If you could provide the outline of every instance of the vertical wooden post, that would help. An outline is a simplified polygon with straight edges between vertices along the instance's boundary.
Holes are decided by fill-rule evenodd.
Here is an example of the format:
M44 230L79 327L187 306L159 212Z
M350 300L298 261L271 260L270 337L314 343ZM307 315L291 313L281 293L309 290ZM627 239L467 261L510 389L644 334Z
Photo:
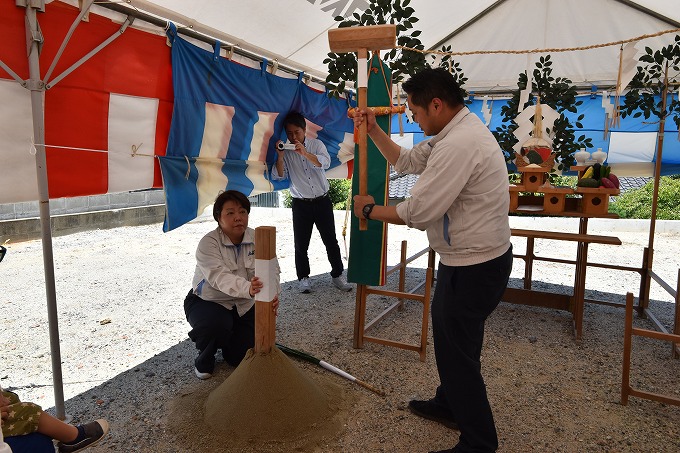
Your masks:
M367 124L364 120L359 127L359 141L358 145L359 161L359 194L363 196L368 194L367 181L367 148L368 144L367 131ZM367 64L368 52L366 48L360 48L357 53L358 65L358 71L363 72L358 74L359 85L357 91L357 97L358 107L361 111L367 108L367 70ZM359 220L359 231L367 231L367 220L362 217Z
M676 284L675 306L674 325L672 334L676 335L680 335L680 270L679 268ZM672 343L672 358L676 359L680 358L680 342L678 343Z
M628 402L628 398L631 389L629 384L630 372L630 366L632 343L632 331L633 309L633 294L628 291L626 298L624 333L624 341L623 364L622 374L621 397L621 404L625 406Z
M276 326L275 319L275 315L272 309L272 300L260 300L259 298L262 293L258 293L255 298L255 340L254 351L257 353L266 353L270 352L275 343L276 338L275 333ZM262 226L255 229L255 256L256 260L271 260L276 258L276 228L271 226ZM277 283L272 281L264 281L264 285L272 285Z
M405 292L405 278L407 255L407 241L403 240L401 243L400 268L399 273L399 281L398 292ZM399 312L404 310L404 298L399 298L400 303L398 308Z
M365 325L366 307L366 285L362 284L357 284L356 296L355 313L354 331L353 346L355 349L359 349L363 348L363 341Z

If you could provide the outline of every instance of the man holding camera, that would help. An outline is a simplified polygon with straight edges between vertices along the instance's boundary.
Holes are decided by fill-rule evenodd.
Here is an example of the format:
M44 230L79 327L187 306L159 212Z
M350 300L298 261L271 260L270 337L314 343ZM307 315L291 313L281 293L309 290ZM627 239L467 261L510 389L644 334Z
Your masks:
M309 279L310 269L308 252L313 226L316 225L324 244L331 267L331 276L333 285L343 291L350 291L352 288L343 277L344 267L336 234L332 202L328 194L329 186L325 171L330 165L330 157L324 144L318 139L306 137L306 120L299 112L290 112L284 119L283 123L289 143L277 142L278 159L272 170L272 179L277 180L289 179L292 204L296 270L301 293L311 293L311 284Z

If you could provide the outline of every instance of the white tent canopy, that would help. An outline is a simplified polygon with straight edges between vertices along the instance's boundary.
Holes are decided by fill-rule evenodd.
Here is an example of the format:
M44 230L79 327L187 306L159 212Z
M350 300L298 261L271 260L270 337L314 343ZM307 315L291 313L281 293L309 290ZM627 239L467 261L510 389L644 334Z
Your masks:
M591 47L606 43L613 43L680 27L680 9L676 0L481 0L472 2L461 0L412 0L409 5L415 9L414 16L420 19L413 27L422 31L420 38L426 49L440 49L442 45L450 45L453 52L500 51L516 51L553 48ZM161 0L141 1L129 0L130 4L142 10L153 10L158 15L163 9L190 19L189 23L197 23L225 33L234 38L231 43L247 48L267 49L264 56L295 66L318 78L324 78L328 70L322 61L329 51L327 31L337 26L334 16L358 13L368 5L368 0L284 0L252 2L225 0L218 2L207 0ZM562 53L551 52L556 74L570 79L577 85L612 85L618 77L619 45L604 48ZM460 63L468 79L468 91L515 88L518 74L527 68L527 54L489 54L453 57ZM676 32L657 37L645 39L637 49L647 46L657 49L671 41Z

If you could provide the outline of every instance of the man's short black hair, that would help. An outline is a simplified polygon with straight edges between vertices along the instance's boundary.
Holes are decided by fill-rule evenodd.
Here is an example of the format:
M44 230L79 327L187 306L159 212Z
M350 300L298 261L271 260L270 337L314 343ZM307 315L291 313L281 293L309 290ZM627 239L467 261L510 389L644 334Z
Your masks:
M429 68L418 72L403 84L404 91L411 96L411 102L420 107L427 107L433 98L438 98L450 106L464 105L463 91L455 80L452 74L442 68Z
M295 111L290 111L286 116L283 121L283 125L285 129L289 125L296 126L306 130L306 121L303 115Z
M217 197L214 203L213 210L213 216L215 220L219 222L219 220L223 206L227 201L233 201L240 205L241 207L245 208L248 213L250 213L251 204L248 198L242 193L238 191L234 190L227 190L227 191L220 193Z

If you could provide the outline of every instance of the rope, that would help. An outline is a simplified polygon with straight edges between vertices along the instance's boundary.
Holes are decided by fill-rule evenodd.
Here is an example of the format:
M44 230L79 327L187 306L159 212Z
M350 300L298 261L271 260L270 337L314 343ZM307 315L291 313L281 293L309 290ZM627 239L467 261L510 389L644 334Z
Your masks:
M680 28L675 28L651 34L647 34L636 37L623 40L587 46L560 48L530 49L524 50L483 50L473 51L447 52L436 50L423 50L397 45L396 48L426 54L430 53L443 55L456 56L474 55L495 54L517 54L540 53L552 53L569 52L587 50L625 44L630 42L634 42L649 38L661 36L667 34L680 32Z
M345 251L345 260L348 260L348 254L346 238L346 234L349 217L351 206L351 195L352 197L351 183L352 179L350 177L350 190L348 191L348 195L346 203L346 209L344 221L342 231L343 243Z
M47 148L59 149L63 149L94 152L107 153L111 153L112 151L108 150L104 150L87 148L83 148L68 146L64 146L45 144L39 144L31 143L32 147L41 146ZM139 153L138 150L141 146L141 143L139 146L135 145L132 145L130 154L134 157L138 156L151 157L158 157L152 154ZM113 152L114 153L127 154L127 152L124 153L120 152Z

